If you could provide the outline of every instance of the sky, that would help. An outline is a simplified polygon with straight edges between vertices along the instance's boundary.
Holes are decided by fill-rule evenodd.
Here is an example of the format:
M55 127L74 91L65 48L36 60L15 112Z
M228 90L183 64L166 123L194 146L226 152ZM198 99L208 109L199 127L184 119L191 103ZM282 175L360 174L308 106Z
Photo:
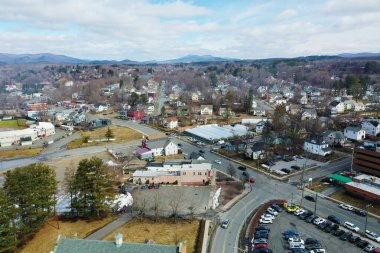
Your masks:
M129 59L141 61L150 60L163 60L176 58L191 54L208 55L245 59L254 59L278 57L292 57L312 55L332 55L341 53L380 52L380 0L285 0L164 0L67 0L63 1L47 0L1 0L0 17L0 52L20 54L29 53L47 53L62 54L82 59L115 60Z

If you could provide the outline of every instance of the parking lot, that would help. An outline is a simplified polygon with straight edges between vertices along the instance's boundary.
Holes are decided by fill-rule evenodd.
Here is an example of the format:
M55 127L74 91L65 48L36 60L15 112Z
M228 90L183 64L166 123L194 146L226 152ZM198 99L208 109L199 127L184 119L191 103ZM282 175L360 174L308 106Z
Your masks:
M301 158L303 159L295 159L292 161L285 161L281 160L273 161L276 163L269 168L274 172L278 174L287 174L280 170L285 169L289 169L290 173L289 174L302 170L302 169L304 165L306 169L307 168L318 166L322 166L326 163L324 163L306 158ZM298 166L298 170L290 168L293 166Z
M326 252L331 252L335 253L341 252L348 253L352 253L365 252L353 244L347 241L342 241L337 237L329 233L324 232L320 230L314 225L312 223L308 223L294 215L286 213L284 210L282 213L280 213L271 226L271 230L269 238L269 245L273 252L280 253L288 253L289 251L288 244L283 237L282 234L284 231L290 229L297 230L304 241L307 238L314 238L320 241Z

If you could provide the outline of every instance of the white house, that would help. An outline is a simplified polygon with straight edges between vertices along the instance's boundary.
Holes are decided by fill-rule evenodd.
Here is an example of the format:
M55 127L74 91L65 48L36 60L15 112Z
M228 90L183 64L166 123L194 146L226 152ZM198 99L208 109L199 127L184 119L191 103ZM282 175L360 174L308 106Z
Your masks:
M361 140L365 139L365 134L366 134L365 130L360 127L346 127L344 131L344 137L345 135L348 139L355 140Z
M257 102L254 100L252 100L252 106L251 104L252 109L253 109L257 108Z
M256 143L249 147L247 148L245 154L246 157L249 158L256 160L259 159L263 159L265 154L265 151L263 143Z
M301 114L301 120L316 119L317 117L317 113L315 109L305 109Z
M161 138L163 139L159 139L148 141L147 144L147 148L149 148L152 152L154 157L155 156L167 156L171 155L178 154L178 148L177 144L176 144L168 139L169 138Z
M305 105L308 103L308 99L306 95L304 96L302 96L300 100L300 104Z
M267 123L266 121L261 120L261 121L257 123L255 127L255 131L258 133L262 133Z
M213 113L213 106L211 105L201 105L201 112L200 110L201 115L212 115Z
M362 102L355 102L353 106L354 111L365 111L366 107L365 106Z
M253 111L253 115L256 116L266 116L266 111L261 109L254 109Z
M344 113L345 109L345 104L342 102L334 101L330 103L331 109L333 109L333 107L336 111L336 113L341 114L339 113Z
M328 143L331 145L334 145L339 144L343 146L346 143L347 139L341 131L337 131L325 130L327 131L323 132L323 139Z
M178 127L178 119L175 117L168 117L163 120L163 126L166 128L173 129Z
M361 125L364 130L365 130L365 134L368 135L373 136L377 136L380 132L380 122L379 120L371 119L369 120L363 120Z
M308 152L319 155L324 156L325 156L332 153L332 151L328 143L321 139L309 139L304 142L304 146L303 149Z
M193 92L191 96L191 100L194 101L198 101L199 99L199 95L195 92Z

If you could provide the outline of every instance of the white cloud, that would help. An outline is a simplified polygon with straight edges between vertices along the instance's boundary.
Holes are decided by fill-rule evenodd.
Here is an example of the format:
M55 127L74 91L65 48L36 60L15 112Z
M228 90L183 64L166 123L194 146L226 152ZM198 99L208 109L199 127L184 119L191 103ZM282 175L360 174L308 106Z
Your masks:
M281 20L280 21L284 20L297 16L298 12L296 10L292 9L288 9L283 11L277 16L277 20Z

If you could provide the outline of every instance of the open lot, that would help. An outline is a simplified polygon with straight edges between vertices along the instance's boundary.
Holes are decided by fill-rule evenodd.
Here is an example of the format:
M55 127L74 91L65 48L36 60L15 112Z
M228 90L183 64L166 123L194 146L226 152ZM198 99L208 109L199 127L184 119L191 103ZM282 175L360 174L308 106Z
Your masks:
M162 219L155 222L155 221L148 219L134 219L125 224L124 226L114 231L105 238L104 240L114 241L114 235L118 232L123 233L125 242L131 242L144 243L145 239L153 240L156 244L173 245L177 245L179 241L187 240L188 249L187 247L188 253L193 253L198 231L199 226L200 222L198 220L188 221L179 221L175 223L171 220L166 219Z
M301 159L296 159L293 161L286 162L286 161L279 160L275 162L275 165L271 166L271 170L274 171L281 171L281 169L285 168L290 170L292 174L293 173L298 171L293 169L292 170L291 166L297 166L301 168L302 169L304 165L306 169L312 167L318 166L322 166L325 164L324 163L313 160L307 158L303 158Z
M12 159L19 158L29 157L37 155L42 152L42 148L22 148L24 149L20 149L16 150L17 149L11 150L1 150L0 153L0 160Z
M138 132L127 127L115 126L110 126L109 128L111 129L114 135L114 141L106 142L108 141L98 142L94 141L104 139L105 139L105 134L108 129L108 127L104 127L96 129L92 131L82 131L81 134L82 138L73 141L68 144L66 148L71 149L85 147L97 145L104 145L120 143L141 139L142 135ZM84 141L85 137L89 137L89 142L85 143Z
M26 121L25 119L21 119L19 120L8 120L0 121L0 131L4 130L8 131L9 130L15 130L24 129L28 126L25 125Z
M155 162L163 162L167 159L184 159L184 154L176 154L174 155L164 156L160 156L154 157Z
M294 215L289 214L283 211L275 220L271 226L271 230L269 238L269 243L270 247L274 252L279 253L288 253L289 251L288 245L282 235L283 231L290 229L297 230L299 233L302 239L310 238L311 237L319 240L327 252L338 253L336 252L352 253L365 252L360 249L351 243L347 241L343 241L333 235L329 233L324 232L316 228L316 226L310 223L308 223Z
M112 221L116 218L111 216L102 220L87 221L83 220L73 221L65 221L54 219L49 220L35 236L32 240L27 243L25 247L21 251L21 253L47 253L52 251L55 245L58 235L70 238L75 237L80 238L84 238L88 235Z
M152 209L155 202L159 203L158 209L161 216L168 216L173 213L173 207L175 205L180 215L185 215L190 213L190 209L195 214L203 213L210 207L210 195L213 190L213 186L184 186L162 185L157 189L140 189L133 191L134 203L138 206L144 206L145 213L152 215L153 211Z

